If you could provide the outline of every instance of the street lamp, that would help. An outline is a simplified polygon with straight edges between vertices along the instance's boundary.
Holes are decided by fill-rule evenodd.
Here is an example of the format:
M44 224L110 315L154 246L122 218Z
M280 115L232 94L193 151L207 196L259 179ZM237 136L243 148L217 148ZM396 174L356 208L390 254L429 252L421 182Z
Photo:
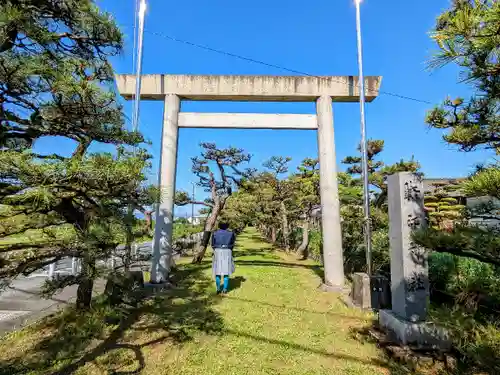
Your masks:
M358 55L359 83L360 107L361 137L362 168L363 186L364 210L364 229L365 237L366 257L367 273L370 277L372 273L371 232L370 210L369 179L368 156L366 133L365 110L365 94L363 68L362 44L361 29L360 4L362 0L355 0L356 12L357 49Z
M147 6L146 4L146 0L141 0L139 7L137 16L139 20L138 27L138 38L137 51L133 52L137 54L137 66L135 67L136 71L136 82L134 102L133 115L132 123L134 132L138 130L139 122L140 93L141 89L141 75L142 69L143 47L144 28L145 20L145 14Z

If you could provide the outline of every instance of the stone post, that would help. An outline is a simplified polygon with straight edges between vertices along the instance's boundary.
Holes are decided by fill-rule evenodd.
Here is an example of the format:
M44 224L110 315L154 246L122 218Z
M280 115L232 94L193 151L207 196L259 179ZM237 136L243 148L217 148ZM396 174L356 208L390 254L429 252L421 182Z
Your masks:
M77 259L76 257L72 257L71 266L71 271L72 269L71 274L74 276L78 275L77 274Z
M427 259L426 251L415 246L410 239L412 230L420 228L426 224L426 220L423 202L423 183L416 175L409 173L398 173L388 177L388 201L390 222L389 227L391 266L392 311L398 316L412 322L417 322L426 320L429 291Z
M168 94L165 98L164 118L163 123L161 147L161 157L159 171L159 186L160 192L159 203L156 209L156 216L155 229L153 241L153 247L151 277L151 281L155 283L161 283L166 282L170 268L172 253L173 214L174 204L175 184L177 157L178 133L178 117L180 109L180 98L174 94Z
M317 99L316 105L318 126L318 149L320 169L320 183L323 253L325 280L325 286L341 290L344 285L343 254L341 231L340 211L338 189L336 158L332 104L332 100L330 96L322 96Z
M411 344L422 346L444 346L446 341L444 331L425 322L428 307L429 289L427 251L414 244L411 239L411 231L426 226L426 219L424 207L424 192L423 183L420 177L412 173L403 172L390 175L387 180L388 188L389 226L391 270L392 311L384 310L380 311L379 319L381 326L393 333L403 345Z
M55 277L56 263L54 262L49 265L48 277L51 279L53 279Z

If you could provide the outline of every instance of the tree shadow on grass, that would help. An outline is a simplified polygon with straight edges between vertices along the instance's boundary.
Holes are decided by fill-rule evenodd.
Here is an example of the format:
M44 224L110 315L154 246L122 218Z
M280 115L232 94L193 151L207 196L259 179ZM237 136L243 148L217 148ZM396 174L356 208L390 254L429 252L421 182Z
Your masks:
M230 278L229 287L229 291L232 291L241 288L242 284L247 280L243 277L241 276L237 276L233 278Z
M248 233L242 233L237 236L238 240L243 240L257 242L262 242L264 241L262 235L261 236L258 232L250 233L246 232Z
M276 260L280 259L280 257L272 252L272 250L271 250L252 249L254 250L233 250L233 254L232 252L233 257L237 260L242 257L249 257L256 256L260 258L267 259L276 259Z
M228 296L227 298L241 302L245 302L245 303L263 306L274 308L281 309L285 311L296 311L301 313L308 314L322 315L334 317L341 319L354 321L361 322L365 322L366 320L365 318L339 313L328 311L320 311L303 308L298 308L298 307L275 304L257 300L241 298L239 297Z
M19 352L5 360L0 354L0 375L6 375L34 373L71 374L87 364L92 363L97 366L104 366L107 373L120 374L138 374L144 369L146 362L143 352L144 348L164 343L181 344L192 339L196 332L203 332L209 334L219 334L223 328L223 319L212 307L218 300L207 293L207 288L211 286L212 280L203 273L207 265L185 265L177 271L178 285L175 289L156 293L151 290L143 290L138 297L136 306L126 305L112 306L103 297L97 298L91 311L80 313L70 308L36 325L10 337L5 345L14 346L19 344Z
M294 263L290 263L275 261L270 261L248 260L237 260L237 264L245 266L257 266L272 267L295 268L304 268L313 271L323 282L324 278L324 271L322 266L316 265L304 264Z
M325 357L346 360L374 366L387 367L387 362L382 359L367 359L361 358L355 354L351 355L347 354L330 352L326 350L312 347L296 343L266 337L255 334L237 330L225 329L224 333L228 335L232 335L252 340L257 342L286 347L301 352L315 354Z

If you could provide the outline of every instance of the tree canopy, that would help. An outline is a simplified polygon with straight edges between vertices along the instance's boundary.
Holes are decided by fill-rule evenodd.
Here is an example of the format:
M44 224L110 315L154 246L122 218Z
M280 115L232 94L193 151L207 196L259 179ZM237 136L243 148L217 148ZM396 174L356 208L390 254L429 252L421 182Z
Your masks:
M463 151L470 151L480 148L495 150L496 154L500 154L500 63L499 59L500 51L500 5L498 1L484 0L454 0L452 7L438 17L432 36L439 48L435 58L431 60L430 66L434 68L443 66L450 63L454 63L460 68L462 81L470 85L474 92L471 98L467 99L458 97L454 99L448 98L439 106L430 111L427 116L427 123L433 128L448 130L444 137L445 142L456 145Z
M183 191L177 191L175 197L175 204L181 206L192 204L203 205L210 211L204 226L204 235L199 247L193 259L193 263L200 263L204 257L208 244L211 232L214 228L218 219L226 204L227 199L232 195L234 189L255 172L249 168L241 170L240 166L250 161L251 155L236 147L220 148L214 143L205 142L200 144L201 149L202 147L201 157L192 157L192 172L197 176L198 180L197 185L205 189L203 190L211 195L204 201L195 200L194 197L190 197L188 193Z
M453 62L460 68L463 81L473 89L472 97L467 100L463 98L447 99L428 113L427 120L428 125L437 129L447 129L444 140L449 143L458 146L461 151L473 151L481 148L494 151L498 156L500 148L500 2L487 0L479 1L455 0L450 8L438 17L432 36L439 48L437 55L431 62L431 67L439 67ZM500 230L498 225L478 225L469 220L456 224L449 232L431 228L414 233L414 240L420 245L433 250L473 258L496 265L500 265ZM468 197L491 197L493 205L483 205L478 209L468 210L468 219L491 217L498 219L498 206L500 179L500 168L498 163L484 166L475 171L469 179L460 185L460 190Z
M111 15L101 12L91 0L6 0L0 6L0 226L2 230L0 244L2 277L14 277L20 273L28 273L64 257L73 256L82 259L82 273L62 280L61 285L79 284L77 304L81 307L89 307L93 283L99 272L96 261L107 257L117 244L117 234L124 219L127 203L141 210L153 199L145 184L144 168L149 166L149 155L139 148L135 154L126 150L126 146L139 146L143 139L140 134L127 130L121 108L112 89L113 73L108 58L122 52L122 35ZM73 141L73 150L56 149L51 153L41 153L36 146L36 140L51 136L54 142L62 138ZM97 142L116 146L115 151L108 153L93 153L90 148Z

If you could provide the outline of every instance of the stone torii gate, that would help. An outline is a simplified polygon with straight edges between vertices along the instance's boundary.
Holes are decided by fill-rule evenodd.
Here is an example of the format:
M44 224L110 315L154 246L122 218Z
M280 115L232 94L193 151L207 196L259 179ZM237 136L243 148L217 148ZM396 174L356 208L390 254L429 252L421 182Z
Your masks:
M322 230L325 285L335 288L341 288L344 284L343 259L333 118L332 102L359 102L358 76L329 76L321 77L301 76L177 75L154 74L142 76L141 99L161 101L165 102L163 121L159 178L161 197L156 213L155 233L153 243L153 259L151 277L152 281L161 282L167 279L172 251L172 235L178 137L178 128L228 128L317 130L320 171L320 188L322 215ZM316 102L316 115L292 114L205 113L180 113L180 104L182 100L211 101L231 101ZM118 92L127 100L132 100L135 95L136 80L134 75L116 75ZM372 102L378 95L382 77L365 77L365 91L366 101Z

